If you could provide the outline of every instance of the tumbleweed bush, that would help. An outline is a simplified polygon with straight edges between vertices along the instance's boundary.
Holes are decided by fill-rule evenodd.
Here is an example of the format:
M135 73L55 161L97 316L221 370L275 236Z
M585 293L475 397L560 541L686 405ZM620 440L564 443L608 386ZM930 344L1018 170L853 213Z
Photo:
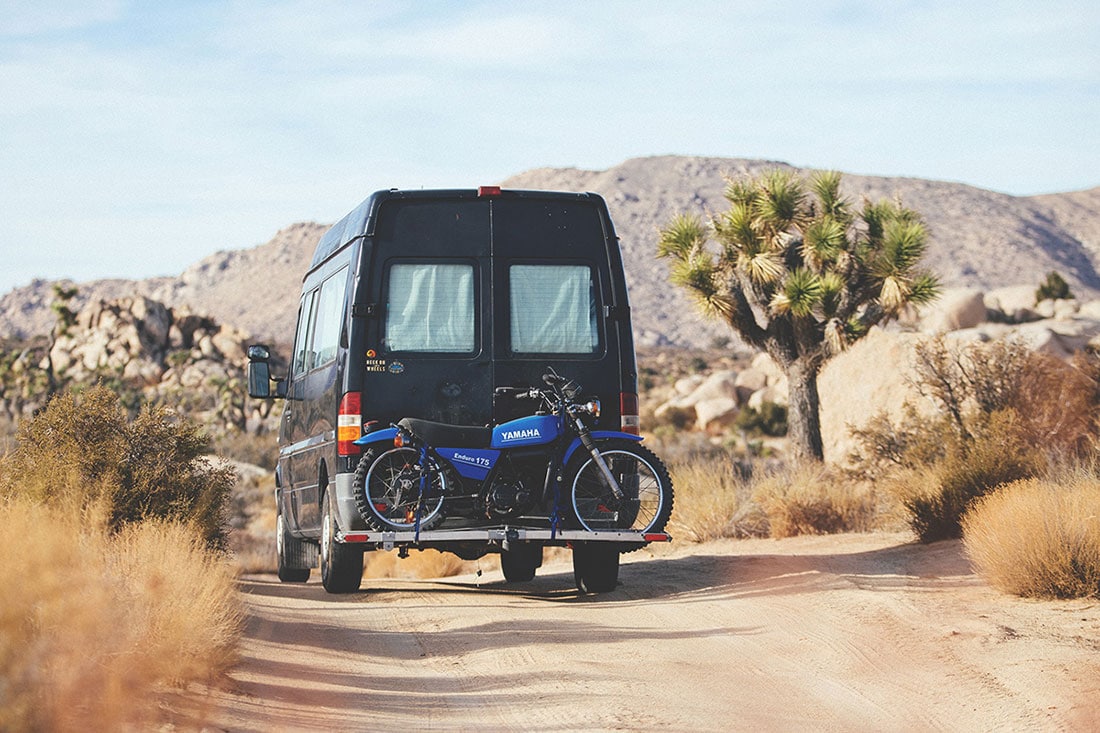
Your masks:
M964 545L977 570L994 586L1006 592L1027 597L1100 597L1100 477L1080 474L1056 479L1034 478L1011 483L978 500L964 518L962 524Z

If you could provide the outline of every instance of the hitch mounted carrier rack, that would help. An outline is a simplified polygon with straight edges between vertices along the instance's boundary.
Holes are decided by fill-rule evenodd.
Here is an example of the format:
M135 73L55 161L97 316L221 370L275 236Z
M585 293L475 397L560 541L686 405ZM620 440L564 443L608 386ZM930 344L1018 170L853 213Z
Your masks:
M654 542L670 542L672 538L667 532L645 533L629 530L559 530L555 532L548 528L513 527L503 526L451 529L439 529L420 531L418 540L415 530L387 531L360 531L338 532L336 541L347 544L365 544L388 550L401 546L431 546L449 542L484 542L490 544L537 541L564 545L575 542L613 542L623 544L645 545Z

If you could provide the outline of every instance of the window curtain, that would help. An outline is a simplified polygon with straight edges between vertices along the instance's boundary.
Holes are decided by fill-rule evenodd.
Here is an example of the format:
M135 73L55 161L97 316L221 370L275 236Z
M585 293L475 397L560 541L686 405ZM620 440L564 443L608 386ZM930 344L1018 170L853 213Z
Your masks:
M447 264L395 264L390 268L386 322L386 346L389 351L456 352L471 352L475 350L474 281L473 267L469 265Z
M517 353L593 353L599 347L591 269L583 265L514 265L510 269L511 350Z

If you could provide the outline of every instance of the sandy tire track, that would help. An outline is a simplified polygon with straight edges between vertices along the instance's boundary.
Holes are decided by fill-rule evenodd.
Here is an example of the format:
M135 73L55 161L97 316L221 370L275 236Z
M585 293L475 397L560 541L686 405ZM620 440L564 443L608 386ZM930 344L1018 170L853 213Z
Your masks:
M1095 601L1039 602L1011 598L994 592L972 573L958 542L916 546L905 535L871 534L674 546L625 555L620 589L605 596L578 596L568 562L548 564L531 584L506 585L498 572L440 580L367 580L362 593L330 597L318 585L286 586L267 576L244 578L241 587L251 613L242 659L229 688L192 694L172 704L175 727L241 731L418 729L499 731L644 729L703 730L1088 730L1100 725L1100 607Z

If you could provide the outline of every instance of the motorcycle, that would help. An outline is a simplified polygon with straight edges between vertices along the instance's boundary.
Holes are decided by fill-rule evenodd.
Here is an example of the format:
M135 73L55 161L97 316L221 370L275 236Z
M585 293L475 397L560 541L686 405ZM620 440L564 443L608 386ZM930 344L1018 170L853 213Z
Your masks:
M609 530L654 533L663 531L673 509L673 488L666 468L656 455L640 444L642 437L617 431L593 431L590 426L600 414L599 400L578 401L580 387L550 369L543 377L544 387L498 387L495 395L536 401L534 413L490 427L458 426L407 417L387 428L369 430L355 442L364 449L355 476L357 507L368 527L381 531L415 530L417 541L420 533L438 526L447 517L460 517L477 524L498 523L523 517L526 521L549 522L552 533L564 528L594 531Z

